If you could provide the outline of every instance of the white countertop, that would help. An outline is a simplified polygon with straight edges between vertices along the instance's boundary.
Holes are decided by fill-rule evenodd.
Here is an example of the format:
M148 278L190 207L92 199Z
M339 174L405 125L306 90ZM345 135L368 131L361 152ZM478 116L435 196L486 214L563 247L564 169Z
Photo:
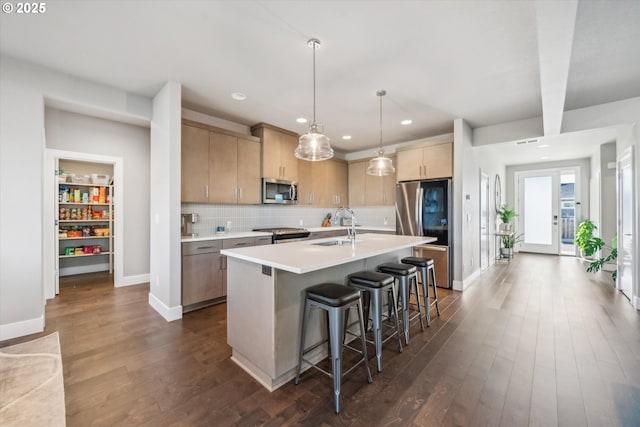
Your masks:
M224 232L226 233L204 234L200 234L195 237L182 237L180 242L191 242L211 240L229 239L238 238L255 237L272 236L272 233L264 232Z
M330 246L320 246L316 243L334 240L347 240L343 238L331 238L303 241L267 246L260 246L221 250L223 255L295 273L302 274L335 266L346 263L375 256L398 250L436 241L434 237L405 236L369 233L357 235L355 247L349 242L342 245Z

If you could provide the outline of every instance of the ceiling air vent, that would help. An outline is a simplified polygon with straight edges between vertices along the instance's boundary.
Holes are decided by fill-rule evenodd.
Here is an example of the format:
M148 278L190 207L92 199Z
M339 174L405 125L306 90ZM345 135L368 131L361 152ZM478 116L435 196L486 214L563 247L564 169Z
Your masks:
M518 145L524 145L536 143L538 142L538 139L528 139L530 140L526 140L516 141L515 144Z

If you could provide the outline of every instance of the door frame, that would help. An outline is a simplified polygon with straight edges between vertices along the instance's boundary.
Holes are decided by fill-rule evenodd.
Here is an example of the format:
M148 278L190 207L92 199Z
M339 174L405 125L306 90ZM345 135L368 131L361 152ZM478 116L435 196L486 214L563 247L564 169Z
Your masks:
M622 173L623 163L627 162L632 175L631 180L631 216L632 238L631 253L633 270L637 270L639 266L635 262L638 258L634 252L637 246L635 242L637 238L637 222L634 216L634 207L637 203L635 185L635 171L633 146L629 146L617 161L617 168L616 173L617 177L617 195L618 213L617 224L618 246L619 255L621 246L624 245L623 220L623 216L624 212L622 204L622 185L623 187ZM637 292L638 286L637 279L638 273L632 270L630 279L631 281L631 294L629 297L632 304L636 309L640 309L640 299ZM618 273L622 272L622 255L618 256L616 264ZM620 276L619 274L616 282L616 289L622 290Z
M113 165L114 184L113 189L114 232L113 241L115 254L113 255L114 265L114 286L118 287L124 283L123 268L124 257L123 250L123 216L124 208L123 185L123 161L122 157L117 157L45 148L44 162L43 187L42 198L43 220L42 226L43 234L43 288L45 300L54 298L59 292L59 275L57 228L55 221L58 216L56 211L58 191L58 185L56 172L59 159L109 164Z
M479 211L479 236L480 268L482 272L488 269L490 265L490 250L491 246L490 241L490 217L489 213L490 201L490 182L489 175L485 173L480 168L479 175L479 192L480 196ZM482 246L483 234L485 238L486 249L484 252ZM482 197L483 193L483 187L485 191L484 197ZM482 219L484 218L484 225Z

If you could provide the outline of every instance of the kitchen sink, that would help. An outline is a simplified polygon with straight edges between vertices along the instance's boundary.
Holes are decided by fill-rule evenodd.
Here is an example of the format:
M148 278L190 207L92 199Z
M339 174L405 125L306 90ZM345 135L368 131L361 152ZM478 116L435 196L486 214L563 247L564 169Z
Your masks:
M316 243L312 243L312 245L323 246L339 246L347 244L349 244L352 242L349 240L332 240L330 241L320 242Z

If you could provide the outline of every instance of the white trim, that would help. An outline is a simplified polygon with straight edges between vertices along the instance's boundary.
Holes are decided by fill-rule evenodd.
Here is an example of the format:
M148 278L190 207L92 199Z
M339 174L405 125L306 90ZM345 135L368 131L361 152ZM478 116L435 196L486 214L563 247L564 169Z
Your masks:
M120 287L136 285L140 284L149 283L150 281L150 274L145 274L125 276L122 276L121 280L114 287Z
M0 341L37 333L44 331L45 323L44 314L39 317L14 323L0 325Z
M473 285L475 281L483 272L478 268L471 274L461 281L455 280L453 282L452 289L458 291L463 291L467 289ZM484 270L487 271L489 270Z
M634 307L636 310L640 310L640 297L636 296L634 299Z
M165 320L170 321L178 320L182 318L182 306L168 307L161 301L151 293L149 293L149 305L157 311Z
M65 267L58 269L60 277L63 277L73 275L90 273L97 272L108 271L109 267L109 263L107 261L106 263L86 265L75 266Z

